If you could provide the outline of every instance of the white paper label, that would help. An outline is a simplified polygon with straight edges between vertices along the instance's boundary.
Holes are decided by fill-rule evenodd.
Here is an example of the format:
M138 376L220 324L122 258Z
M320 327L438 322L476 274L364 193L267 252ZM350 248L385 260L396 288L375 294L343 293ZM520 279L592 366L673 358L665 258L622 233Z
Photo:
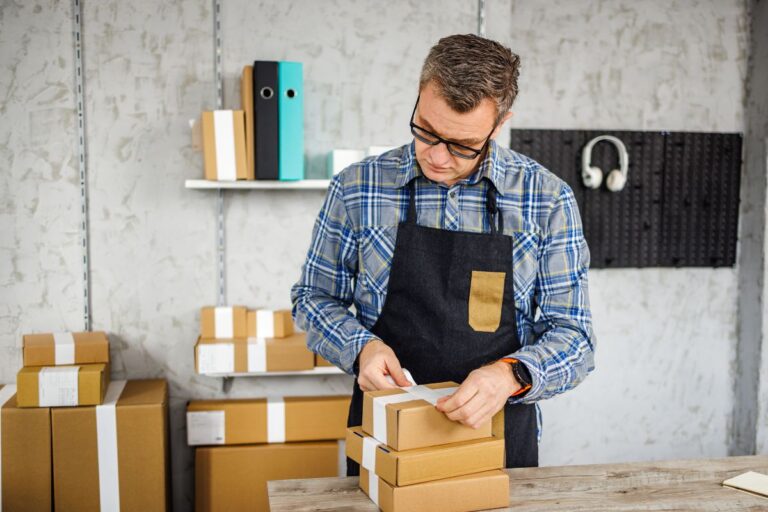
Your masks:
M256 310L256 336L259 338L272 338L275 336L274 311L270 310Z
M248 372L267 372L267 362L266 341L262 338L249 338L247 347L248 363Z
M217 179L220 181L235 181L237 177L236 168L234 130L233 112L228 110L216 110L214 113L214 131L216 158L216 165Z
M372 473L376 473L376 450L380 443L375 439L371 437L365 436L363 440L362 467L366 469Z
M214 338L233 338L234 336L233 307L215 307L214 312Z
M39 371L38 394L39 407L78 406L78 380L79 366L65 366L63 367L44 367Z
M0 408L2 408L5 404L16 392L16 385L5 385L0 391ZM2 511L2 442L0 442L0 512ZM2 439L2 414L0 414L0 439Z
M267 397L267 443L285 443L285 406L283 397Z
M111 382L108 386L103 404L96 406L96 414L98 461L100 501L100 512L120 512L119 466L118 459L117 429L116 404L126 384L126 380L117 380Z
M198 373L203 374L228 373L234 373L234 344L230 343L219 343L213 344L198 345Z
M187 412L187 424L188 446L213 445L221 445L225 444L225 411L195 411Z
M73 335L69 332L63 333L53 333L55 354L54 355L54 365L71 365L75 364L75 343Z

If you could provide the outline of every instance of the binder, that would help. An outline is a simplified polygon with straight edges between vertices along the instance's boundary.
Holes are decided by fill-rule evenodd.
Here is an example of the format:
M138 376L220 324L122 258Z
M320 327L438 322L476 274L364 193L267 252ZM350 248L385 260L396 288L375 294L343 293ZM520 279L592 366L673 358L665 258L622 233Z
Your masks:
M244 66L241 78L241 101L245 119L245 145L247 172L246 180L255 180L254 147L254 129L253 88L253 66Z
M303 63L280 61L278 65L278 122L279 142L278 163L280 180L300 180L304 178L304 141L303 110Z
M254 146L255 179L260 180L279 180L278 153L279 136L278 127L278 63L274 61L255 61L253 67L253 100L255 132Z

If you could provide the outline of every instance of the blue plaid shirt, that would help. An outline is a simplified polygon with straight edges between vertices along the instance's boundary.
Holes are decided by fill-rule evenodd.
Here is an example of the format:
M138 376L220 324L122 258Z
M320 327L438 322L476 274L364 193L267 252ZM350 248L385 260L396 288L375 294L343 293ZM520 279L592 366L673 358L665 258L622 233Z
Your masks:
M567 184L533 160L493 142L476 173L450 187L430 181L421 174L412 143L352 165L333 178L314 227L311 243L300 280L292 287L293 316L298 326L307 331L308 347L350 374L360 350L373 336L369 330L377 320L384 303L399 221L405 221L408 205L408 182L416 180L418 224L453 231L490 232L485 206L486 188L496 187L498 205L504 217L504 233L513 238L514 295L518 333L523 348L509 355L523 362L531 372L533 386L524 396L509 399L511 403L531 403L557 395L578 385L594 367L595 342L588 295L588 270L590 258L575 197Z

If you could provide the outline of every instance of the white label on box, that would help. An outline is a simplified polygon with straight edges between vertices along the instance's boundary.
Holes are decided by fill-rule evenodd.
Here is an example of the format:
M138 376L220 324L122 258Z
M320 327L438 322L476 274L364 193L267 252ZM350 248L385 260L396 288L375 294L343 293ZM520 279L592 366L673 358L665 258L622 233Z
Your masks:
M187 412L187 424L188 446L213 445L221 445L225 444L225 411L195 411Z
M214 307L214 338L234 338L234 332L233 307Z
M100 512L120 512L120 497L117 428L116 407L117 402L126 384L125 380L111 381L107 389L103 403L95 407L97 432L97 451L99 482Z
M371 437L365 436L363 440L362 467L373 473L376 471L376 450L380 443L375 439Z
M235 154L234 123L233 111L229 110L214 110L214 131L216 158L216 164L217 180L222 181L234 181L237 179Z
M2 408L5 404L16 392L16 385L5 385L0 391L0 408ZM2 511L2 444L0 441L0 512ZM2 439L2 415L0 415L0 439Z
M285 426L285 405L283 397L267 397L267 443L284 443L286 439Z
M228 373L234 373L234 344L230 343L218 343L216 344L208 344L198 345L198 373L203 374Z
M248 366L248 372L267 372L267 360L266 341L262 338L249 338L247 346Z
M66 366L64 367L44 367L39 371L38 394L39 407L74 406L78 406L78 382L79 366Z
M274 311L270 310L256 310L256 336L259 338L272 338L275 336Z
M53 333L55 354L54 355L54 365L70 365L75 364L75 341L72 333L68 332L62 333Z

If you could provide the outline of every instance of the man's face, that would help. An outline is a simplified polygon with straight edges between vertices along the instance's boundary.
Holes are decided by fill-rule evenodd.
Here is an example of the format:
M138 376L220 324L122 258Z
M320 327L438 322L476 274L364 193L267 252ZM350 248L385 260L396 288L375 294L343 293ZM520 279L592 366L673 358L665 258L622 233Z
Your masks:
M473 110L467 113L459 113L453 110L441 96L433 83L429 82L421 91L413 122L417 125L447 140L480 150L493 127L496 116L496 108L493 101L486 98ZM465 159L451 154L444 143L431 146L415 138L416 158L425 176L432 181L443 183L450 186L472 174L478 167L485 155L484 153L473 159ZM508 113L491 135L491 139L496 137L502 124L512 114Z

